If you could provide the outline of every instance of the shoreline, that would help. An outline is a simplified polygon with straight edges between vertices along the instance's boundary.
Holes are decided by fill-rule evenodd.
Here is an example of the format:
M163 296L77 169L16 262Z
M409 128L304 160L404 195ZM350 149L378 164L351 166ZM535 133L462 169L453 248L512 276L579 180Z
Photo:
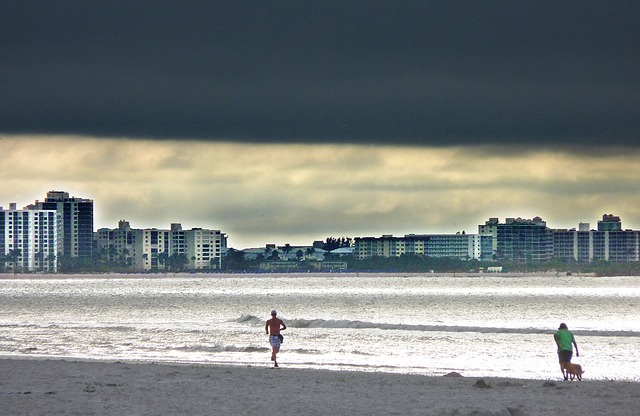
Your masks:
M0 273L0 280L19 279L38 279L111 278L147 278L151 279L174 278L224 278L261 277L265 278L276 277L308 277L312 276L323 277L436 277L458 277L462 278L475 277L495 277L514 278L526 276L553 277L600 277L593 273L575 273L571 275L561 272L511 272L489 273L455 273L451 272L435 273L428 272L418 273L365 272L360 273L352 272L326 272L308 273L290 272L276 273L272 272L266 273L253 273L249 272L235 273L209 273L205 272L193 273L186 272L178 273L119 273L79 273L75 274L65 273L48 274L40 273Z
M548 415L560 413L566 415L600 414L637 415L637 398L640 394L640 383L628 381L573 381L464 377L454 373L439 377L388 373L295 369L284 367L273 369L266 362L264 366L237 366L98 361L2 357L0 361L0 405L6 414L39 416L61 414L139 415L152 414L229 415L277 414L282 415L426 415Z

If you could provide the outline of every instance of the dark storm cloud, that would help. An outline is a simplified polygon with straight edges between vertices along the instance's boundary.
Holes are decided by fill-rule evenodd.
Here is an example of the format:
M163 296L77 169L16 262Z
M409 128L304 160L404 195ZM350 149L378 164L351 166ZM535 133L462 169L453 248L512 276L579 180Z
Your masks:
M640 10L637 2L597 2L332 1L17 1L7 0L0 7L0 131L12 133L47 133L160 138L189 138L259 142L334 142L436 145L503 143L637 145L640 128Z

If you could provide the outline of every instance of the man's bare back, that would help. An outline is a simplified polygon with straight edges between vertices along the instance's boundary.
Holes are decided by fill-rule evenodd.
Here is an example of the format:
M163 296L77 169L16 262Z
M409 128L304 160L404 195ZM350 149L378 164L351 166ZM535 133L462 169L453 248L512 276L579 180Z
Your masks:
M274 317L267 321L266 325L268 329L269 334L273 336L280 334L281 328L281 324L283 327L282 329L286 329L286 327L283 321L278 318Z

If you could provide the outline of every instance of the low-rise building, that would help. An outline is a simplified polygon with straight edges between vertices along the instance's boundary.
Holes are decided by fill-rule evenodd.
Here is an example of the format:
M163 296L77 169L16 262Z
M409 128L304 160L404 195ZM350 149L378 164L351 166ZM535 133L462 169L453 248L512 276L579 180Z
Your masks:
M384 235L380 238L370 237L355 238L355 253L358 259L366 259L374 257L398 257L405 254L438 258L447 258L463 260L480 259L486 257L492 258L492 235L479 236L462 232L454 234L409 234L402 237L395 237L391 235Z

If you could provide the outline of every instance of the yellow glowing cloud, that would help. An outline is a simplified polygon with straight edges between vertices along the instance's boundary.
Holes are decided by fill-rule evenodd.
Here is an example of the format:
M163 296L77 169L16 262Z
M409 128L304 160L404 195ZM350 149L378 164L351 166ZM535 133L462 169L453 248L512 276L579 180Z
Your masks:
M621 215L625 228L637 228L640 224L639 184L640 171L639 154L631 152L611 152L603 156L550 149L537 150L512 148L505 156L504 149L482 147L459 147L441 148L314 145L260 145L182 141L88 138L68 136L4 136L0 141L2 186L0 196L2 207L16 201L20 207L44 197L48 190L66 190L77 196L95 199L95 227L115 227L119 219L128 219L134 227L168 227L170 222L181 222L188 227L216 228L228 233L231 246L263 245L275 238L287 238L289 243L305 243L331 236L350 236L459 231L476 232L476 226L490 217L541 215L552 227L576 227L579 221L596 222L605 212Z

